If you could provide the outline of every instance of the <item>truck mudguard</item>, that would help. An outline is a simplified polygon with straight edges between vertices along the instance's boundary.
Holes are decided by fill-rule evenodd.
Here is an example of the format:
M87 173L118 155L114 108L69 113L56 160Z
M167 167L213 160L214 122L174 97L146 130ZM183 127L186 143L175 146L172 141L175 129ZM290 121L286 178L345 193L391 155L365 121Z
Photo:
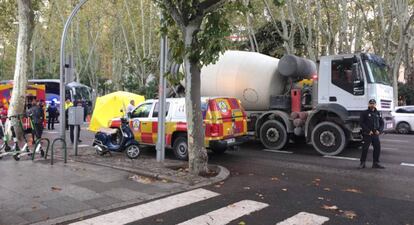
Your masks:
M293 131L293 126L289 119L289 114L283 111L273 110L275 111L269 111L261 115L257 120L255 126L255 131L256 137L260 137L259 133L260 127L262 124L270 118L275 117L272 119L280 118L283 122L283 123L286 127L287 134L288 133L292 133Z
M309 115L308 119L305 124L305 135L308 140L309 132L309 127L311 124L311 123L315 116L316 116L321 112L326 112L336 114L339 118L340 120L344 122L348 120L349 114L349 112L341 105L334 103L330 104L320 104L316 106L315 110L311 113Z

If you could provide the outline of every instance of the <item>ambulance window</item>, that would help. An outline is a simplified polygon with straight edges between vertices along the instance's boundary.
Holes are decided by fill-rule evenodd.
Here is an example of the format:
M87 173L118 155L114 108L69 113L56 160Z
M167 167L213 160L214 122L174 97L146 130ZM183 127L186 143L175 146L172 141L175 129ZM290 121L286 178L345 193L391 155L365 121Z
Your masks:
M155 106L152 117L154 118L158 117L159 107L158 103L156 103ZM165 116L167 117L169 111L170 103L168 102L166 102L166 112Z
M131 118L145 118L149 117L149 114L151 110L152 104L153 103L147 103L145 104L144 104L135 109L132 113Z

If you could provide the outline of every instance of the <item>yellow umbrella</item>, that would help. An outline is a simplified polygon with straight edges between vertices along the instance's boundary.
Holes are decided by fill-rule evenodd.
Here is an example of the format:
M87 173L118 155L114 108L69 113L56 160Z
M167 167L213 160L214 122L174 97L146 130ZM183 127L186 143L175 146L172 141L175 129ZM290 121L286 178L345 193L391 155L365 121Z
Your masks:
M145 101L144 96L139 95L132 93L119 91L117 92L111 93L107 95L97 98L95 106L89 126L89 130L95 132L99 131L99 129L104 127L108 127L110 120L114 118L121 117L126 113L125 111L131 100L134 100L136 105L141 102ZM125 113L120 112L121 108Z

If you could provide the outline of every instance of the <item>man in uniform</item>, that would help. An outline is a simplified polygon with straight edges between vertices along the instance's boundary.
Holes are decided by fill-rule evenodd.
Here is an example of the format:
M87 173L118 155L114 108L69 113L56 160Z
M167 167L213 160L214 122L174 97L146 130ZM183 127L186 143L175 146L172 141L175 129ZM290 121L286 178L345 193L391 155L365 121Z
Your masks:
M385 167L379 164L380 150L380 145L379 134L383 131L384 127L384 122L382 118L380 113L376 110L376 102L374 98L369 101L368 109L362 112L360 116L360 125L362 129L363 135L363 147L361 156L360 160L360 164L359 168L362 169L366 167L365 163L369 147L372 143L374 149L373 154L373 161L372 168L384 169Z

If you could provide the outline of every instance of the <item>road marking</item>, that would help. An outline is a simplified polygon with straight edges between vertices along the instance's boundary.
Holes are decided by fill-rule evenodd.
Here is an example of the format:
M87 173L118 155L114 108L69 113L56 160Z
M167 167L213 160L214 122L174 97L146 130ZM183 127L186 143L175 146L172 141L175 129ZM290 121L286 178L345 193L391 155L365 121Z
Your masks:
M227 224L236 219L245 215L248 215L256 211L258 211L269 206L268 204L254 201L250 200L244 200L233 204L219 209L200 216L184 222L177 225L223 225Z
M263 151L277 153L291 154L294 152L288 151L274 150L267 149L263 149Z
M408 143L411 141L407 140L400 140L386 139L382 139L380 140L386 142L391 142L404 143Z
M283 221L276 224L277 225L298 225L296 224L305 225L321 225L326 222L330 220L329 219L328 217L320 216L318 215L305 212L301 212Z
M89 147L89 145L83 144L79 145L77 146L79 147Z
M339 159L349 160L356 161L360 160L357 158L346 157L336 156L332 156L326 155L322 157L326 158Z
M405 166L414 167L414 164L410 163L401 163L401 166Z
M125 224L129 223L162 213L181 207L185 206L214 197L218 196L220 194L204 189L198 189L194 190L175 195L132 207L110 213L92 218L74 223L71 224L76 225L114 225Z

